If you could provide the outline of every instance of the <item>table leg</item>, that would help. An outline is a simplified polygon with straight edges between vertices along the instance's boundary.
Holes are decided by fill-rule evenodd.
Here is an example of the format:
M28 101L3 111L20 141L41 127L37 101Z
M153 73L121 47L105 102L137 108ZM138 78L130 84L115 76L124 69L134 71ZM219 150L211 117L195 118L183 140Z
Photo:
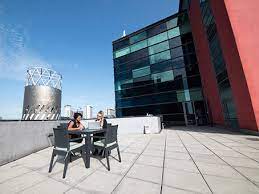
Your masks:
M90 151L91 141L90 134L87 134L85 140L85 144L86 148L85 146L86 155L84 156L86 156L85 161L85 166L86 168L90 168Z

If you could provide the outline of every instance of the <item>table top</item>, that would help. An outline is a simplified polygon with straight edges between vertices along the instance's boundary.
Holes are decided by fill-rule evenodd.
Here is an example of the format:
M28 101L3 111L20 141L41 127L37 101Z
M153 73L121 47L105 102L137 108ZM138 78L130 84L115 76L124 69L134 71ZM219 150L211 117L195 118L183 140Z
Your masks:
M71 134L92 134L101 132L105 132L105 129L99 128L101 129L93 129L85 128L87 129L79 130L68 130L68 133Z

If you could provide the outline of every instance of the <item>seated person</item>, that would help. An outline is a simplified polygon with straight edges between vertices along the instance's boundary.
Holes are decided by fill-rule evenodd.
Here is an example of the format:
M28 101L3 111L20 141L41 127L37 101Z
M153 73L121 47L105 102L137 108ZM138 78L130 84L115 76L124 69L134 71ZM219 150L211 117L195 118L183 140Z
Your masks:
M100 126L103 128L107 128L107 122L105 118L104 117L104 112L103 111L99 111L97 115L97 117L96 122L100 122Z
M107 122L105 118L104 117L104 113L103 111L99 111L97 115L96 123L97 122L101 123L100 124L101 128L106 129L107 127ZM100 150L99 154L98 154L98 150L96 148L93 153L94 155L98 155L96 154L101 155L102 155L103 150ZM95 135L100 137L104 137L105 136L105 132L100 132L102 133L96 133ZM97 138L93 138L93 142L101 140L102 139Z
M74 113L74 119L70 121L69 120L68 126L68 130L81 130L85 128L81 122L80 122L82 118L82 114L80 113ZM82 139L78 139L73 141L74 140L73 139L82 137L80 136L82 135L72 134L71 134L70 137L72 140L70 140L74 142L81 143L82 141Z

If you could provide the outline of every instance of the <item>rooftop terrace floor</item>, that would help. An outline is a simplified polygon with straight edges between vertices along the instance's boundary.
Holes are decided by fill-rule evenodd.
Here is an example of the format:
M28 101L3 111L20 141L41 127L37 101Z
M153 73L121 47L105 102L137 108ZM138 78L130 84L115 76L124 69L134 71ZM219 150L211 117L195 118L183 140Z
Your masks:
M81 157L75 157L68 167L66 178L62 180L63 165L61 157L56 161L52 173L48 173L49 162L51 156L52 148L48 148L13 162L7 164L0 167L0 193L65 193L69 194L80 193L98 193L149 194L196 193L259 193L259 137L252 136L229 132L221 129L206 127L175 127L170 129L164 130L159 134L147 134L149 135L137 134L123 135L119 137L119 143L121 151L122 163L119 163L116 159L116 152L111 153L115 157L111 159L111 172L105 168L106 163L106 159L91 158L91 166L88 170L84 167L84 163Z

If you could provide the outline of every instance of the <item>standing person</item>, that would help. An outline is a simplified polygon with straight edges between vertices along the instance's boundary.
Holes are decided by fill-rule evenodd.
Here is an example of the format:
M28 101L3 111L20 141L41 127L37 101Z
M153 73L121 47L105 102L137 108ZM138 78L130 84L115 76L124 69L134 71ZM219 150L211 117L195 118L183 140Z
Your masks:
M99 111L97 115L96 123L97 122L99 122L101 127L101 128L106 129L107 127L107 122L105 118L104 117L104 113L103 111ZM95 155L102 155L103 151L104 150L100 150L99 153L97 149L95 149L93 153ZM100 132L102 133L96 133L96 136L103 137L105 136L105 132ZM99 138L93 138L93 142L100 140Z
M82 116L82 114L80 113L74 113L74 119L70 121L69 120L68 126L68 130L81 130L85 128L81 122ZM72 134L70 136L71 139L80 138L81 136L82 135ZM81 143L82 141L82 139L78 139L73 141L76 142Z

